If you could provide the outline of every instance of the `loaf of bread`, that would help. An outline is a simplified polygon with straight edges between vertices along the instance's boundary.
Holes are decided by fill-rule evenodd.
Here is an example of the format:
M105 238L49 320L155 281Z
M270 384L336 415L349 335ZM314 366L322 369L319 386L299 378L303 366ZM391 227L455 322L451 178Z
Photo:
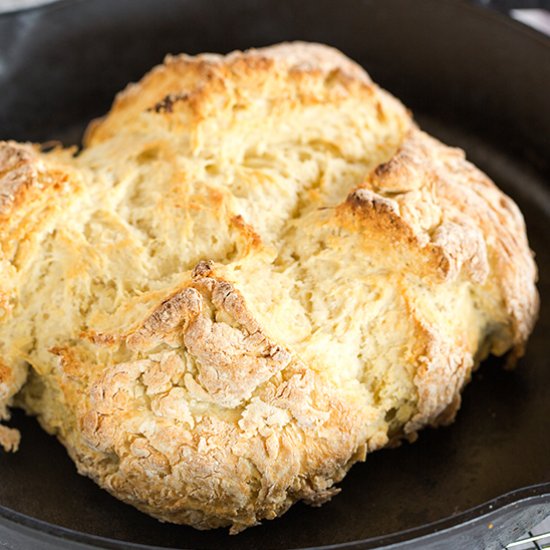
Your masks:
M79 470L118 498L159 519L203 529L230 526L233 533L284 513L297 500L319 505L338 492L336 485L365 454L404 438L413 439L421 426L450 423L460 405L460 393L477 364L490 354L520 357L537 313L536 271L519 208L458 151L419 131L408 112L396 99L375 85L360 67L332 48L316 44L294 43L228 55L173 56L118 95L109 114L89 127L82 150L57 148L46 153L34 145L3 142L0 146L0 346L0 415L7 419L9 406L21 406L64 444ZM19 434L3 425L0 440L6 449L16 449Z

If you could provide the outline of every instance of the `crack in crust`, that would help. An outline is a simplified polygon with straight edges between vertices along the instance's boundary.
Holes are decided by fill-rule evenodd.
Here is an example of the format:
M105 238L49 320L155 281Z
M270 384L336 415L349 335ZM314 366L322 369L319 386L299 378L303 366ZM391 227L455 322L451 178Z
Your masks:
M233 408L249 397L257 386L270 378L289 364L291 357L288 351L270 341L247 309L242 297L230 283L213 277L211 262L200 262L192 272L193 286L184 289L163 302L146 320L141 327L126 338L129 349L145 352L164 342L175 347L181 344L182 338L187 350L196 361L198 373L196 390L208 400L224 407ZM212 319L212 307L216 314ZM225 317L225 322L216 318Z
M189 93L184 93L180 94L167 94L162 100L158 102L152 107L147 110L153 111L156 113L172 113L174 109L174 104L179 101L186 101L189 97Z
M365 187L370 190L368 203L383 216L388 232L400 233L435 255L438 267L448 281L458 278L464 270L474 284L485 285L490 273L497 280L506 305L506 309L513 322L513 337L517 354L521 355L525 342L533 327L539 307L538 294L533 283L537 277L536 266L527 242L524 221L516 205L498 189L490 179L465 160L463 151L447 147L419 130L413 128L396 154L390 161L378 167L366 180ZM522 269L515 268L518 263L522 265ZM360 189L354 193L366 193ZM518 301L520 294L525 300Z

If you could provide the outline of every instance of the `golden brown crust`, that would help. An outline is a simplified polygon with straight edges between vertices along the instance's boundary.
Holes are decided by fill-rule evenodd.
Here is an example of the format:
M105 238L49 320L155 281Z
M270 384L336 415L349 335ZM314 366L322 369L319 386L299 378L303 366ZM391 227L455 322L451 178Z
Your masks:
M536 278L536 267L528 246L523 218L516 205L498 189L490 179L465 160L463 150L448 148L422 132L414 130L389 162L378 167L367 181L367 186L382 197L392 196L392 205L402 213L400 217L421 242L430 242L437 247L440 255L440 264L447 278L457 278L463 268L474 283L483 285L490 273L497 274L507 314L513 319L513 338L516 346L521 349L534 324L538 309L538 297L533 282ZM514 262L525 266L522 270L515 269ZM516 300L521 294L522 300Z
M38 170L35 164L36 160L36 156L34 151L30 145L20 145L14 142L2 142L0 145L0 215L5 218L9 215L13 208L23 201L26 190L34 188L38 185Z
M18 304L20 287L26 275L26 271L36 257L40 241L50 222L66 203L66 199L78 188L68 172L58 167L56 162L47 162L35 146L7 141L0 141L0 319L4 322L9 321ZM7 407L13 396L22 386L27 375L27 366L25 358L18 356L21 350L10 348L2 342L0 346L3 357L0 366L0 419L8 419ZM18 432L0 426L0 446L8 450L16 450L19 440Z
M232 284L215 275L208 263L200 263L194 270L192 282L157 308L126 340L128 347L142 351L155 348L146 359L135 359L109 367L89 387L90 400L81 406L78 421L81 434L68 445L82 472L92 476L115 495L160 518L206 528L232 524L233 533L256 523L261 518L274 518L299 498L318 505L338 491L330 486L341 479L353 461L364 456L364 432L373 412L367 407L354 405L342 390L301 364L288 350L269 341ZM89 359L82 349L81 357L64 355L63 371L82 374ZM101 453L115 453L118 458L116 470L100 467ZM157 484L164 486L161 501ZM142 483L146 471L151 482Z
M393 158L376 168L361 187L352 192L340 209L344 217L360 215L361 225L368 224L370 230L379 231L394 244L399 241L414 249L425 258L408 267L409 273L417 272L423 277L437 276L449 283L465 278L494 296L493 302L503 301L501 312L491 311L494 326L488 337L488 351L499 354L509 350L513 341L512 360L521 355L527 334L531 332L538 310L538 296L533 283L536 279L536 268L526 240L524 222L516 207L487 177L465 160L462 151L449 148L420 131L413 128ZM475 349L469 349L463 341L451 340L435 325L426 323L421 311L411 298L408 311L416 320L427 342L414 378L418 393L417 413L405 426L405 432L413 432L425 424L439 424L451 422L460 405L460 393L474 366ZM520 262L523 267L519 272L511 257ZM404 296L415 294L404 285ZM490 292L487 285L495 283L499 287ZM500 325L504 316L508 319L504 326ZM475 305L482 308L480 296ZM521 306L516 300L522 294ZM424 339L417 334L417 343ZM482 305L489 310L489 303Z
M118 95L108 116L93 123L86 133L86 146L94 145L122 131L135 115L145 112L161 116L164 123L175 129L180 125L191 126L190 141L195 150L201 148L201 136L193 133L193 126L200 126L200 122L215 114L222 127L227 116L233 117L234 111L244 107L252 95L265 93L267 101L305 104L340 100L349 92L373 95L373 86L367 74L357 65L336 50L318 44L292 43L256 50L252 49L245 52L234 52L225 57L214 54L205 54L193 57L185 55L167 56L163 65L154 68L137 84L131 84ZM282 79L276 78L279 71L286 73ZM127 128L132 132L131 123Z
M13 305L1 328L6 364L0 371L0 414L25 378L27 362L32 366L30 378L16 400L64 443L80 470L114 495L161 520L207 528L230 526L233 533L279 515L299 499L318 506L338 492L336 485L356 460L402 437L413 439L418 428L450 422L460 405L460 392L477 363L489 353L521 352L536 315L535 268L518 208L456 150L446 147L417 129L403 106L371 82L363 70L340 53L325 46L297 43L228 55L173 56L120 94L106 117L90 126L82 154L41 155L33 147L8 144L0 156L0 178L6 178L3 206L8 212L2 244L7 258L5 300ZM21 264L5 251L27 239L36 242ZM25 212L48 213L42 226L25 224ZM0 444L14 447L13 435L1 428Z

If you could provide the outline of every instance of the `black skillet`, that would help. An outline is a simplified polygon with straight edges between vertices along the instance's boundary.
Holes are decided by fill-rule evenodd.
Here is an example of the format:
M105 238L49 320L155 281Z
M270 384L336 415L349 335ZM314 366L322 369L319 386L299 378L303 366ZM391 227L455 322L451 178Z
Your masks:
M225 531L204 532L160 523L115 500L77 473L61 445L41 431L34 420L17 413L12 423L24 434L20 453L0 456L0 546L12 549L105 547L110 548L176 548L273 549L310 547L459 549L502 548L550 513L550 247L550 42L543 36L496 14L452 0L295 0L93 0L64 2L28 12L0 16L0 138L77 143L88 120L106 111L115 92L136 79L170 52L225 51L293 39L313 40L335 45L365 66L374 79L402 99L414 111L420 124L445 141L465 148L469 156L518 202L526 217L530 240L540 268L541 318L516 372L504 371L500 360L491 360L482 366L465 392L463 405L455 424L445 429L424 431L416 444L372 454L365 464L356 465L342 484L342 493L319 510L296 504L284 517L230 538Z

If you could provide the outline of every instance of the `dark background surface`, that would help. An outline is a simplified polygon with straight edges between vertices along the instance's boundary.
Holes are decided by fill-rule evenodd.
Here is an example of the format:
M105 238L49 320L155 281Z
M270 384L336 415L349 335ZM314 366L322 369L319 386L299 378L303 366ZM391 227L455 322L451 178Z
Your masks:
M19 16L0 16L0 138L39 141L58 139L67 144L77 142L87 121L106 112L114 94L172 52L227 51L297 38L331 43L364 65L374 79L412 107L421 125L448 143L466 148L467 154L516 200L526 216L529 235L541 270L539 288L543 299L541 318L518 370L505 373L497 359L484 364L466 391L457 421L450 428L424 431L416 444L369 455L366 465L356 465L341 485L343 493L318 510L297 504L284 517L231 538L222 531L201 533L185 527L163 525L117 501L78 474L62 447L29 420L18 414L14 422L24 434L20 453L0 456L0 504L6 517L10 509L74 530L117 539L182 548L292 548L366 540L362 547L376 547L382 538L406 529L435 530L427 525L440 520L445 527L490 510L490 500L535 484L540 486L529 494L550 495L550 369L548 353L550 278L550 195L547 183L550 175L550 115L547 98L550 87L550 46L547 38L496 14L459 1L441 0L344 0L290 1L272 0L128 0L83 2L78 0L31 11ZM512 541L550 509L541 499L526 517L503 514L499 529L488 530L486 521L471 527L467 538L453 544L452 548L488 547ZM511 497L492 503L493 508L515 499Z

